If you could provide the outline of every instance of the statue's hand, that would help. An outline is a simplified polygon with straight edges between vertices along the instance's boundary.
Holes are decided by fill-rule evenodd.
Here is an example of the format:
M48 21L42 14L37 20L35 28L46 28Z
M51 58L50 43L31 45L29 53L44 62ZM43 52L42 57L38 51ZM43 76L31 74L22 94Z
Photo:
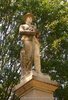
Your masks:
M39 39L42 37L39 35L35 36Z

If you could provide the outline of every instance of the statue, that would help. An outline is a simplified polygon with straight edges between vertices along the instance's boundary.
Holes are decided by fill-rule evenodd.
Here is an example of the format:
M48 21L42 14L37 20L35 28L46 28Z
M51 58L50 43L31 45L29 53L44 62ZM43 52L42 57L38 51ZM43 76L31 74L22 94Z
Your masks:
M38 31L36 27L36 23L35 25L31 25L31 24L34 19L34 15L30 13L28 13L24 15L23 20L26 24L20 25L19 32L21 36L22 34L22 38L21 39L23 43L23 48L20 53L21 65L21 80L25 75L29 74L32 69L32 65L34 61L34 63L35 71L40 72L41 72L40 56L39 42L40 36Z

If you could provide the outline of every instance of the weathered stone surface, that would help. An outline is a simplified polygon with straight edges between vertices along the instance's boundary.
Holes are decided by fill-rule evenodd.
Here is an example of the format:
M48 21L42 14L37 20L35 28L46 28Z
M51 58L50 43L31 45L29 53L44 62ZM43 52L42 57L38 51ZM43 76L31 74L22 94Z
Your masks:
M23 76L28 75L26 74L32 70L32 65L34 61L34 64L35 70L40 72L41 71L40 56L40 52L39 45L40 47L39 42L39 40L40 36L38 31L36 27L36 23L35 25L31 25L31 24L34 19L34 15L30 13L29 13L25 15L24 14L23 21L27 24L20 25L19 32L22 36L21 41L22 39L23 44L23 48L20 53L21 63L21 80Z
M24 100L27 100L28 96L30 98L31 98L31 97L36 99L34 100L40 100L39 98L43 97L44 98L48 98L45 100L49 100L49 97L52 98L50 100L53 100L53 92L58 88L60 84L57 82L51 80L50 78L51 77L42 73L39 73L35 71L31 71L29 75L25 76L21 81L20 84L16 85L13 89L13 92L16 94L20 96L20 100L23 100L24 97L26 98ZM31 100L32 100L32 99L28 99ZM40 99L42 100L44 99Z
M13 88L12 91L13 92L19 96L20 98L20 100L33 100L31 99L37 100L41 100L39 99L43 100L43 99L47 100L51 99L49 100L54 100L53 98L53 94L55 90L59 87L59 83L51 80L50 76L46 74L42 73L41 72L40 56L39 41L39 32L37 31L36 24L35 25L31 25L31 23L34 19L34 15L32 14L26 14L24 18L23 16L23 19L26 24L20 26L19 31L19 32L22 36L21 40L23 41L23 48L20 53L21 63L21 78L20 83ZM32 65L34 61L35 72L33 69L32 71Z

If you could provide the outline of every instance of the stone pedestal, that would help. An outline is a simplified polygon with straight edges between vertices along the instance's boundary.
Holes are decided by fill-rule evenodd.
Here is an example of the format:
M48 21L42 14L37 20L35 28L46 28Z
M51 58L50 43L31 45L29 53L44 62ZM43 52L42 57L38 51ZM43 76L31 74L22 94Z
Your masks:
M21 84L16 85L13 89L12 91L16 94L19 95L20 99L21 100L54 100L53 96L53 92L58 88L60 84L57 82L51 80L50 77L51 76L45 75L46 74L36 72L32 70L29 75L22 79L20 83Z

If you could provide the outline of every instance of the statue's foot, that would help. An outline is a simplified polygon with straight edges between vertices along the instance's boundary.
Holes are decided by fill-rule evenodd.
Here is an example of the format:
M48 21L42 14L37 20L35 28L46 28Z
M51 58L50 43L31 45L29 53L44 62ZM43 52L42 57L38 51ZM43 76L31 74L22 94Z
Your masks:
M26 76L30 74L30 71L27 71L26 74Z
M25 77L25 75L21 76L20 80L24 79Z
M37 70L35 71L40 74L42 72Z

